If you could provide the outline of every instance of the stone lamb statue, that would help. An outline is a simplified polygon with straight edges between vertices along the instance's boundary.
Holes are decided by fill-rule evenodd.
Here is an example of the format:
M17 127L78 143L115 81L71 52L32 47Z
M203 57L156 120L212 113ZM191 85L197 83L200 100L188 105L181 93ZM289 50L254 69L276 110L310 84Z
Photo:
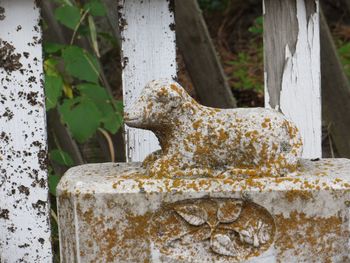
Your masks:
M126 109L125 116L125 123L132 127L150 130L155 133L163 150L155 152L146 158L143 163L147 170L148 175L160 177L181 177L218 176L281 176L296 171L302 151L302 140L297 127L278 111L272 109L258 108L247 108L225 109L211 108L199 104L176 82L166 79L150 81L143 90L140 96L130 109Z

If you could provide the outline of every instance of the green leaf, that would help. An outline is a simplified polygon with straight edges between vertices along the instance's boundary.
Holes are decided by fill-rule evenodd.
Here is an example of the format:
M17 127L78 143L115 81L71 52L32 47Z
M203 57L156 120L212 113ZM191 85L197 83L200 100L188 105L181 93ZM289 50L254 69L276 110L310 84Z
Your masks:
M102 119L102 123L104 124L104 128L113 134L114 134L119 130L122 125L123 121L122 115L119 113L115 112L111 112L111 114L107 115Z
M66 46L62 44L52 43L44 43L43 48L44 46L44 51L46 54L50 54L55 53L61 50Z
M121 106L117 104L108 94L104 88L98 85L86 83L77 86L77 89L81 92L81 96L92 101L100 111L102 115L101 122L106 129L112 133L116 133L122 124ZM118 108L113 106L118 105Z
M51 160L61 165L68 166L73 166L74 164L73 160L72 159L69 155L69 154L63 151L58 149L55 149L51 151L49 155Z
M79 23L81 16L80 9L74 6L67 5L63 5L55 10L54 15L57 20L64 25L69 28L73 30L74 30Z
M44 70L46 75L53 76L58 76L59 74L56 68L56 66L58 63L58 61L54 58L50 57L44 61Z
M92 101L83 97L77 97L73 99L66 99L63 104L59 107L59 111L61 115L63 120L67 125L73 136L77 141L81 143L85 141L91 137L96 131L99 126L102 115L100 111Z
M343 45L338 49L338 50L341 55L349 55L350 53L350 43L348 43Z
M100 68L97 59L82 48L75 46L69 46L62 51L62 56L65 64L65 68L67 72L78 79L96 83L98 83Z
M45 85L46 105L46 109L49 110L56 107L57 102L62 92L63 82L62 78L60 76L48 75L46 73L45 78Z
M94 51L97 56L100 57L99 48L98 44L97 37L96 27L92 16L89 16L88 19L91 40Z
M50 193L55 196L56 196L56 189L59 182L61 178L61 177L56 175L50 174L48 178L49 188Z
M116 110L122 113L123 111L124 106L123 105L123 101L119 100L115 100L113 104Z
M84 10L89 10L90 14L94 16L105 16L106 14L106 9L102 2L99 0L91 0L84 5Z
M110 97L104 88L96 84L88 83L84 83L79 85L78 84L77 89L80 91L81 95L86 97L99 103L107 103L107 102L110 98Z
M88 37L90 34L90 30L88 25L85 25L83 24L79 26L78 31L77 31L80 36Z

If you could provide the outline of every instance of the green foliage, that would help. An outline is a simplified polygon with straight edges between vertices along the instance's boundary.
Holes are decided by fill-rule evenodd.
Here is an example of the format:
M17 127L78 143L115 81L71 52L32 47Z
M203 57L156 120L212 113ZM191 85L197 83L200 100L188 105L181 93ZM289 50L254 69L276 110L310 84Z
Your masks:
M101 87L97 85L85 83L80 85L76 88L80 91L81 97L91 101L101 114L100 122L105 129L112 133L116 133L122 124L122 119L121 114L118 113L122 111L121 103L113 99L107 94L106 90Z
M94 135L99 128L105 129L112 133L116 133L122 124L122 107L117 106L120 102L115 101L103 86L104 84L100 79L100 74L101 70L98 60L99 54L97 38L98 33L94 21L94 16L106 16L106 8L100 0L92 0L88 1L82 6L77 2L66 0L58 0L59 6L55 11L55 18L63 25L72 30L72 37L71 44L67 45L55 43L44 43L45 61L45 85L47 110L58 108L62 121L67 125L73 136L78 142L82 143ZM94 54L74 44L74 37L87 34L90 38Z
M235 84L232 86L236 89L247 89L254 90L258 92L263 92L264 88L260 78L254 74L254 67L257 67L262 61L263 52L262 47L257 49L257 55L251 55L247 53L243 52L239 53L236 60L230 62L229 64L235 66L235 70L233 72L233 77L235 80Z
M229 62L233 67L232 77L234 81L233 88L238 90L242 89L253 90L259 93L262 93L264 89L262 78L263 77L260 69L263 64L263 44L262 40L263 28L263 18L264 17L260 16L255 19L253 25L247 30L252 33L252 37L244 50L238 53L235 59Z
M256 18L253 25L248 29L248 31L257 35L262 35L263 33L263 16L260 16Z
M54 18L65 27L71 30L71 40L69 44L44 42L44 46L45 62L44 60L46 104L47 111L53 110L57 110L60 116L60 120L67 126L75 140L80 143L83 143L94 135L99 129L103 129L113 134L117 132L121 126L123 121L122 116L123 107L122 102L114 99L106 90L104 86L105 84L100 77L102 69L98 60L100 56L99 52L98 37L108 38L110 43L117 43L116 39L104 32L98 32L93 19L97 16L106 16L106 9L101 0L87 0L83 6L80 1L68 0L53 0L59 5L54 11ZM68 168L75 164L69 154L63 151L55 138L53 138L57 148L50 151L49 156L51 163ZM49 185L51 194L56 195L56 188L60 178L61 174L55 174L51 168L49 171ZM91 45L91 52L75 44L75 40L82 37L88 37Z
M56 107L58 100L61 95L62 91L63 81L61 77L59 76L54 76L47 74L45 76L45 84L46 102L46 106L47 110L49 110Z
M73 30L77 27L81 18L81 15L79 7L67 5L62 5L62 6L56 9L54 14L56 19L61 23L67 27Z
M341 40L338 49L338 53L340 57L341 61L343 65L344 70L348 78L350 79L350 43L346 43L342 41Z
M48 42L44 43L44 46L43 44L45 54L50 54L55 53L59 51L65 47L65 45L54 43L46 43Z
M81 143L85 141L91 137L95 133L99 126L99 121L102 117L100 112L94 104L94 103L89 100L79 97L76 98L65 100L63 104L59 107L59 111L64 121L68 126L73 135L77 141Z
M211 12L214 11L220 11L224 10L227 6L229 2L229 0L198 0L199 5L202 10Z
M62 56L64 63L66 72L70 75L79 79L79 80L92 82L97 84L99 79L99 74L100 68L96 57L89 53L85 50L77 46L73 46L69 46L62 50Z
M88 2L84 5L84 10L88 11L93 16L105 16L106 14L106 10L104 5L98 0L92 0Z
M49 185L49 189L50 193L54 196L56 196L56 189L61 177L57 175L53 174L49 174L49 179L48 181Z
M49 156L51 160L61 165L71 167L74 163L70 156L65 152L59 149L55 149L50 152Z

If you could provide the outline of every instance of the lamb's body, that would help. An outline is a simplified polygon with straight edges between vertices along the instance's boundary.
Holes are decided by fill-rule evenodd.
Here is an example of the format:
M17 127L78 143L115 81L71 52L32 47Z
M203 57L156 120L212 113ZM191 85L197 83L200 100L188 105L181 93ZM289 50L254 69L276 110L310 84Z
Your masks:
M297 128L280 113L272 109L256 108L218 109L203 106L194 101L177 83L166 81L151 82L146 88L136 104L136 108L126 115L127 123L131 126L152 130L157 135L162 147L162 152L151 156L145 160L151 175L166 176L191 176L208 174L217 175L225 173L236 174L277 175L295 171L302 149L302 142ZM137 118L130 118L130 116L137 116Z

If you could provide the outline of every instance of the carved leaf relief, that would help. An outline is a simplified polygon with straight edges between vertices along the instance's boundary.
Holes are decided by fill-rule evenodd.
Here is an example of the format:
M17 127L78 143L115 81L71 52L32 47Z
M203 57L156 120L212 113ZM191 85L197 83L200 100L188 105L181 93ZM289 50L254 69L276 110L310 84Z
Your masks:
M222 255L229 256L234 256L238 253L237 252L234 246L235 243L233 243L229 236L221 234L217 234L213 236L210 243L211 243L211 247L214 252Z
M217 216L218 220L222 223L231 223L238 219L242 210L242 207L243 201L239 200L233 200L235 201L230 201L219 203L218 211L217 212Z
M208 226L207 228L203 227L205 228L201 228L192 232L187 233L181 238L181 242L191 244L189 243L200 242L211 238L211 230Z
M191 204L187 205L179 205L173 208L185 221L194 226L198 226L202 225L207 222L208 218L207 212L203 209L196 205Z
M258 255L267 250L272 244L274 240L275 230L274 219L266 209L250 201L226 198L206 198L204 199L198 199L181 201L173 204L169 204L154 214L152 222L152 228L150 234L155 246L159 248L161 252L171 257L185 259L190 262L195 261L211 261L219 258L222 262L239 262ZM223 261L222 256L228 257Z
M254 247L258 247L262 245L267 243L270 239L271 238L270 233L270 229L268 225L264 223L260 220L259 219L256 225L256 226L249 225L244 229L239 231L240 239L241 241L254 246Z

